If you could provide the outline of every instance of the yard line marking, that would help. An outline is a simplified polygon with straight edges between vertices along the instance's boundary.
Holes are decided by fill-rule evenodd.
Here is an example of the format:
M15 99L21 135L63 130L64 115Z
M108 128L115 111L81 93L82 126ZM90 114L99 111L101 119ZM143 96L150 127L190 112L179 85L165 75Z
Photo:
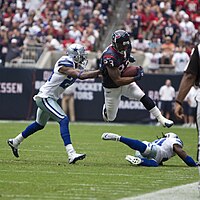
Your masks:
M167 200L171 199L176 200L198 200L200 199L200 195L198 189L198 182L193 183L189 184L174 187L172 188L165 189L154 192L149 193L135 197L131 197L119 199L122 200L142 200L146 199L151 200Z
M66 171L63 173L68 174L81 175L85 175L89 176L87 175L95 176L99 175L106 176L123 176L128 177L132 176L133 177L134 175L127 174L123 174L115 173L117 174L106 173L108 174L104 173L91 173L91 172L89 173L85 172L87 173L79 172L73 172L69 171L69 172ZM0 172L8 172L23 173L35 173L35 171L31 170L11 170L1 169ZM57 172L53 171L39 171L38 173L56 174L60 174L60 171Z

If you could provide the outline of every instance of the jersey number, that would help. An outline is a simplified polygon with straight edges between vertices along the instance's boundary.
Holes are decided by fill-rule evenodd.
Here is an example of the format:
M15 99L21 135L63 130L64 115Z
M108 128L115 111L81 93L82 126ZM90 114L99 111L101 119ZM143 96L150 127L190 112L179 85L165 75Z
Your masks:
M68 78L64 80L60 85L60 87L62 87L64 89L71 85L75 82L75 81L76 80L71 77L66 77Z

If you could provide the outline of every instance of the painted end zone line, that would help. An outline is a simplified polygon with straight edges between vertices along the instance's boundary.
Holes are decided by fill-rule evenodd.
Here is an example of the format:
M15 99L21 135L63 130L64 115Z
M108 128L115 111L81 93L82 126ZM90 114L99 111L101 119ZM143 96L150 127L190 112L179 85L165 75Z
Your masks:
M189 184L188 184L171 188L165 189L155 192L150 193L135 197L132 197L120 199L121 200L167 200L171 199L176 200L200 200L200 195L198 189L198 182L195 183Z

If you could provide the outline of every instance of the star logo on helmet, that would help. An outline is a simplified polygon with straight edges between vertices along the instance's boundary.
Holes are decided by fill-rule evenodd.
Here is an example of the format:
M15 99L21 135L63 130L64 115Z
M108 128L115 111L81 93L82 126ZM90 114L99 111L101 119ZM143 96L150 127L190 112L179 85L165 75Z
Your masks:
M78 48L75 47L74 50L76 53L78 50Z

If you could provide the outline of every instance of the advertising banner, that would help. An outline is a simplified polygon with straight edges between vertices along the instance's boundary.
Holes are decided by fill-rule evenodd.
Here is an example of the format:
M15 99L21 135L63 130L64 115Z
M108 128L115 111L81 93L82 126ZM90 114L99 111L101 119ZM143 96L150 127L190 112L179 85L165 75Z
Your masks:
M19 120L34 120L37 107L36 107L35 103L32 98L39 90L39 89L48 79L52 72L51 70L42 70L20 69L0 69L0 119ZM92 121L103 122L102 115L102 109L104 102L103 88L99 77L98 79L78 80L74 83L75 85L75 113L77 121ZM140 102L134 100L128 100L127 98L123 97L120 103L119 108L118 114L115 122L149 123L151 122L155 122L155 119L150 114L143 106ZM159 95L158 93L161 86L165 84L165 80L169 78L172 82L172 85L177 92L182 75L167 75L145 74L142 80L138 82L139 85L145 93L151 97L159 107ZM175 119L172 112L172 117L175 121Z

